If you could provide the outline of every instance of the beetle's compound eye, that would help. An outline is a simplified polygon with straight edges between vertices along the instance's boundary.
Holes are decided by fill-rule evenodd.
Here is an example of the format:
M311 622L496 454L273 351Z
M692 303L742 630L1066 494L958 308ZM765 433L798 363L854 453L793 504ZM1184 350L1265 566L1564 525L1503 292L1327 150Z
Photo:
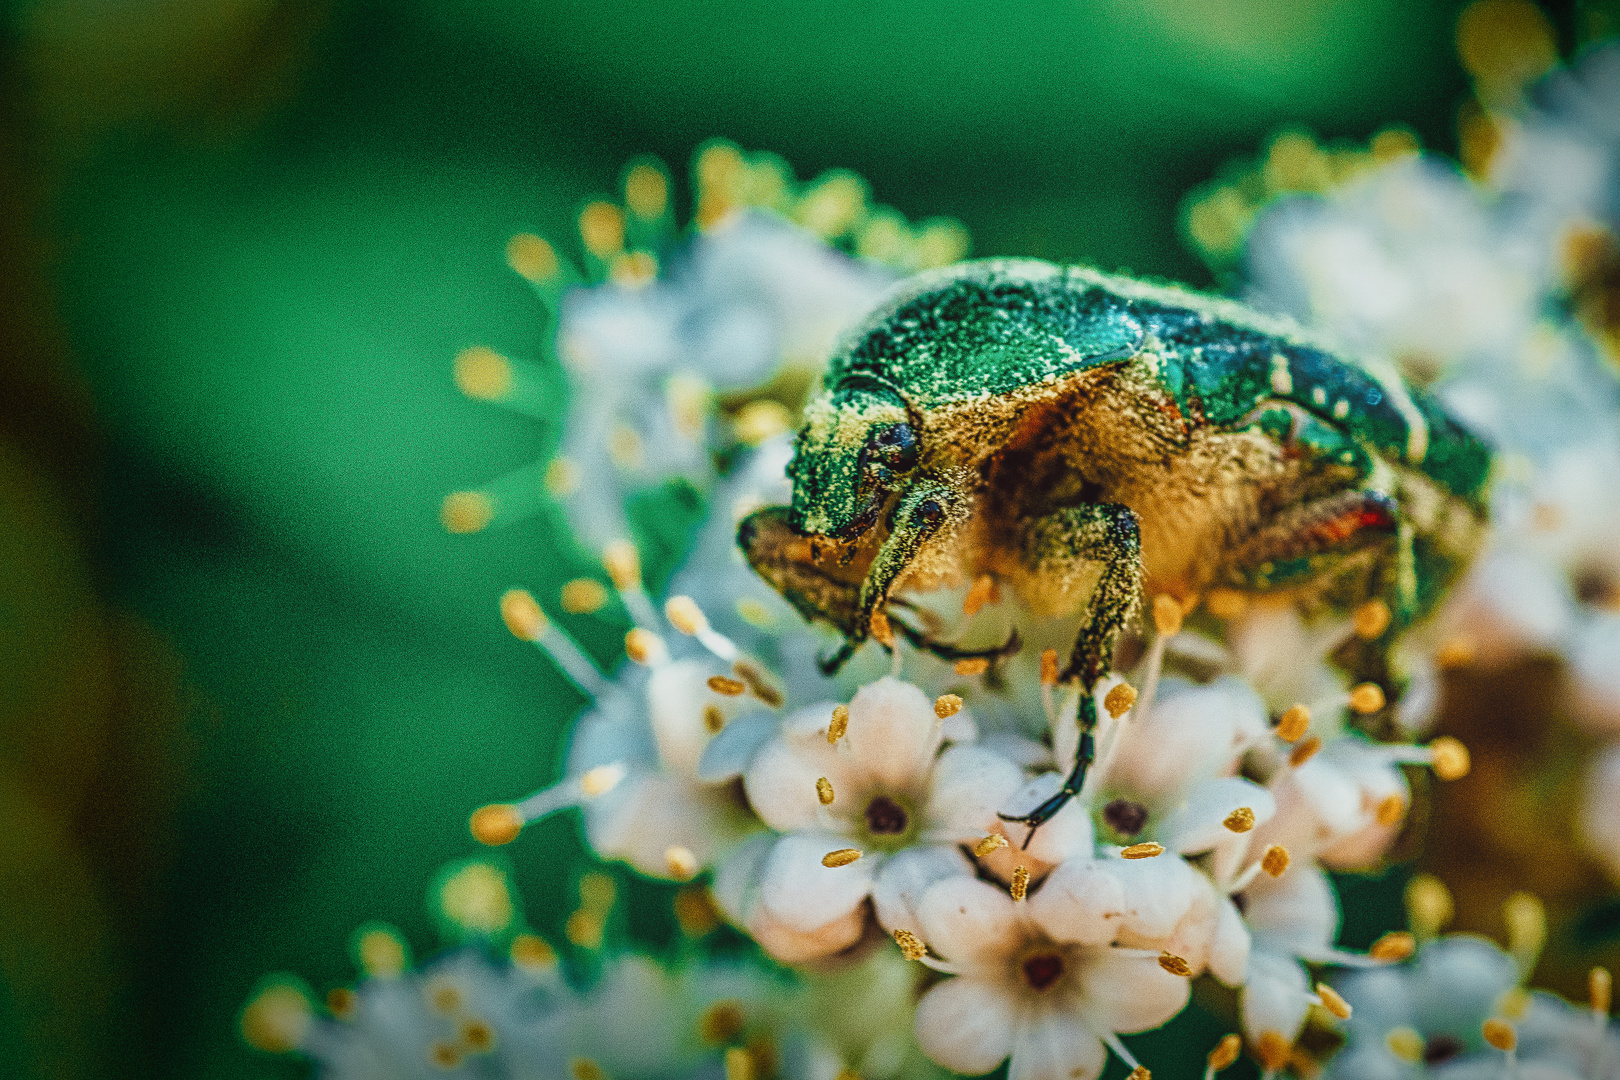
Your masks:
M866 462L880 465L895 474L907 473L917 465L918 449L915 435L908 423L900 422L877 427L868 436L865 452Z

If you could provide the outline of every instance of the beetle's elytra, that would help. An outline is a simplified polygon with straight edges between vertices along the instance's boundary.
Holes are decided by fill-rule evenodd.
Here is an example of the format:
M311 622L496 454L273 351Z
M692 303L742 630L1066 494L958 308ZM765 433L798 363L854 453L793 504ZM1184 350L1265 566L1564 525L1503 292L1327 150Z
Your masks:
M847 639L836 666L870 635L873 616L902 594L991 577L1039 615L1086 613L1064 675L1090 689L1107 672L1118 637L1145 593L1191 598L1216 585L1340 607L1382 596L1394 614L1393 633L1423 615L1471 557L1483 530L1490 452L1428 395L1405 384L1390 363L1348 358L1234 302L1078 268L1027 260L992 260L953 266L910 280L864 323L835 355L796 440L791 506L761 509L743 522L738 538L752 565L808 618L831 621ZM1078 789L1092 748L1088 731L1071 779L1053 800L1022 820L1038 826ZM924 647L959 656L897 617L890 624ZM1081 695L1083 728L1096 720L1090 693Z

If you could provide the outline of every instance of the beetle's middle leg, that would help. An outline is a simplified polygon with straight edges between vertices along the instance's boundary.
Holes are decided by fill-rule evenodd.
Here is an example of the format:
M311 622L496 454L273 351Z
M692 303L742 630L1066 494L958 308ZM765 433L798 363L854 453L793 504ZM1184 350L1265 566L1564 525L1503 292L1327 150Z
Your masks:
M1089 504L1065 508L1028 523L1021 538L1021 554L1026 567L1054 583L1102 570L1087 602L1085 622L1061 679L1080 679L1080 739L1075 761L1060 790L1028 813L1019 816L999 815L1005 820L1025 824L1030 828L1023 844L1026 848L1037 827L1049 820L1080 791L1095 754L1094 732L1098 719L1093 691L1110 667L1117 639L1139 604L1142 570L1138 520L1130 508L1115 504Z

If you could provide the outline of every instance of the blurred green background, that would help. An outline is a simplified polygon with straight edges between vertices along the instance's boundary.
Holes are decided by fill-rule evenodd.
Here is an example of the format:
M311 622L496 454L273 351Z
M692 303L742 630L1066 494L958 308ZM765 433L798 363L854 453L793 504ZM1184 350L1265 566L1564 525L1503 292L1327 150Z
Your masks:
M501 627L494 601L514 583L544 594L591 568L550 517L475 537L446 536L436 520L441 496L538 457L559 432L460 398L450 380L450 358L468 344L538 353L539 308L500 254L516 230L566 238L581 198L611 191L627 156L652 151L683 173L692 148L715 134L783 154L803 178L842 165L912 218L954 214L971 228L977 254L1035 254L1208 283L1175 231L1179 198L1285 123L1356 140L1393 121L1409 125L1429 147L1454 150L1453 116L1467 86L1451 44L1458 4L1375 0L1019 0L955 2L408 0L41 0L4 6L0 122L0 486L0 1068L7 1076L297 1076L298 1066L249 1052L235 1034L235 1011L262 972L291 968L322 989L352 978L344 947L352 928L374 917L396 922L420 949L434 940L422 897L436 866L470 852L466 812L549 779L577 696ZM512 851L532 922L553 936L573 902L555 869L575 852L566 820L531 831ZM605 660L615 657L621 626L607 617L570 627ZM1569 47L1593 13L1568 3L1547 8Z

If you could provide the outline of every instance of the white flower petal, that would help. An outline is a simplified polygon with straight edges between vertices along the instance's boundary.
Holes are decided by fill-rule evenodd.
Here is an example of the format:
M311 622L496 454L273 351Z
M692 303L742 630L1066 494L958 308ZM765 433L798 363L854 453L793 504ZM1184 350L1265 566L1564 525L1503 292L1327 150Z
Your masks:
M1291 1045L1303 1027L1309 1005L1309 983L1306 970L1293 958L1258 949L1250 956L1248 977L1242 993L1241 1024L1250 1044L1257 1044L1265 1032L1275 1032Z
M770 741L758 750L744 775L744 786L750 805L767 825L778 832L792 832L819 827L824 820L817 792L816 779L826 776L836 792L853 793L845 758L825 743L778 738Z
M716 868L711 893L717 905L730 921L739 926L746 925L748 913L757 901L759 883L765 863L775 845L776 837L764 832L756 832L727 852Z
M686 777L695 776L700 758L711 735L704 718L705 706L714 705L728 718L739 710L739 700L716 694L707 687L707 679L713 672L712 664L696 660L680 660L653 668L646 687L649 716L660 759L666 769Z
M1300 955L1319 953L1332 945L1337 935L1340 915L1336 895L1325 873L1316 865L1296 862L1278 879L1261 874L1243 894L1245 903L1244 917L1254 935L1256 947Z
M1095 1080L1107 1063L1108 1050L1090 1027L1074 1013L1057 1008L1049 1007L1025 1015L1013 1042L1007 1080Z
M1108 870L1112 864L1080 856L1064 862L1049 875L1036 893L1028 899L1030 917L1057 941L1099 946L1112 942L1123 925L1127 912L1124 888L1119 878Z
M822 859L827 853L849 846L846 838L824 833L798 833L780 838L765 863L760 882L760 905L774 918L790 929L809 932L845 917L869 896L882 857L870 854L847 865L836 867L823 866Z
M1177 926L1208 885L1207 880L1182 859L1167 852L1157 857L1130 860L1112 859L1105 861L1106 869L1119 879L1124 889L1126 911L1121 929L1143 939L1151 940L1166 938L1174 932Z
M955 841L975 841L1000 821L996 814L1006 809L1009 800L1024 780L1019 768L997 754L977 746L952 746L941 755L933 770L924 817L926 829Z
M988 1072L1006 1059L1011 1051L1017 1016L1014 997L1006 988L983 980L959 977L948 980L930 989L918 1003L913 1027L919 1046L926 1055L941 1066L961 1074L976 1075Z
M859 771L873 786L898 791L919 787L941 743L942 731L931 700L919 688L888 676L858 690L849 706L850 719L846 737L850 748L850 772Z
M787 925L762 906L757 908L745 925L748 932L763 949L780 962L790 964L803 963L843 951L861 940L866 926L866 914L859 907L824 925L807 931Z
M715 783L728 781L745 772L761 748L777 735L782 727L776 716L761 712L739 717L731 721L708 742L701 755L696 771L697 778L702 782Z
M1244 750L1269 732L1265 706L1253 690L1236 678L1223 678L1206 686L1195 686L1169 677L1162 682L1151 711L1146 716L1133 716L1125 727L1110 772L1110 781L1153 803L1168 799L1193 780L1230 773Z
M1255 824L1267 822L1275 814L1276 802L1270 792L1249 780L1239 777L1221 777L1197 783L1189 789L1180 804L1169 810L1168 818L1160 827L1159 834L1169 849L1184 855L1193 855L1208 851L1238 835L1222 824L1235 812L1243 808L1251 810Z
M946 879L927 889L916 909L917 918L923 929L926 940L945 960L984 963L1013 952L1023 940L1024 934L1009 895L983 881L965 877Z
M1118 1033L1140 1032L1160 1026L1178 1014L1189 1001L1191 980L1171 974L1161 967L1156 957L1125 954L1120 950L1102 949L1088 955L1080 974L1084 1012L1088 1019Z
M922 934L915 909L931 885L953 876L971 877L974 869L958 849L944 846L917 846L900 851L884 860L875 878L872 893L877 920L884 929L891 931L902 929Z
M1209 970L1223 984L1235 987L1245 982L1252 941L1251 934L1242 916L1230 899L1222 896L1219 900L1217 924L1208 959Z

